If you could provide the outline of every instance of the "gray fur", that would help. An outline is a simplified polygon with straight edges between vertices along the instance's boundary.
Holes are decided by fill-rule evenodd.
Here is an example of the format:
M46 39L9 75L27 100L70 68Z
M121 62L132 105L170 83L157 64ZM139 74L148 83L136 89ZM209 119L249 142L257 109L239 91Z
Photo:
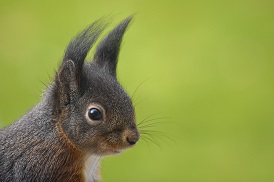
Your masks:
M88 52L93 44L97 39L105 26L101 21L97 21L80 33L70 42L65 53L64 58L55 76L55 79L46 91L41 101L29 112L16 122L0 131L0 181L86 181L85 173L90 176L95 171L85 172L85 160L93 155L99 157L116 153L132 146L138 141L139 135L135 120L135 115L131 100L116 79L116 69L118 58L119 50L123 35L132 17L123 20L113 31L111 31L108 35L99 45L96 50L93 62L84 62ZM105 114L103 121L98 124L89 123L85 114L92 103L98 104L102 107ZM98 180L98 174L93 174L96 176L88 178Z

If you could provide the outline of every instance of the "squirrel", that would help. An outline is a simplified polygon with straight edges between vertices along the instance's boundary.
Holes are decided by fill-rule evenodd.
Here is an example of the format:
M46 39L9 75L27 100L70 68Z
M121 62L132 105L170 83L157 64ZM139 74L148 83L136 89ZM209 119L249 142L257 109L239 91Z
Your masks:
M102 32L107 27L103 20L96 21L89 26L70 41L64 54L63 60L58 69L52 82L47 88L42 97L41 102L16 122L7 127L0 130L0 181L21 181L37 181L42 182L63 181L96 182L101 180L99 165L100 158L107 155L119 154L124 150L134 146L139 139L140 135L136 124L135 113L131 99L119 83L116 76L116 70L121 42L124 34L133 17L128 17L106 35L98 45L95 50L93 61L85 61L87 54Z

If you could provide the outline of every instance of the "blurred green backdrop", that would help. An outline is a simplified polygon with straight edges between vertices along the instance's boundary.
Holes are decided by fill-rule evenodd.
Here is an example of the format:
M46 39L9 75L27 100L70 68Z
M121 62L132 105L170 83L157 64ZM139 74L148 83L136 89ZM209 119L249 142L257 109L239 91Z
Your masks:
M43 83L49 84L62 57L63 52L70 39L79 31L95 20L106 15L113 17L113 25L129 15L136 13L134 21L125 36L118 66L119 79L131 96L138 85L144 81L134 96L138 122L155 113L151 118L164 118L155 122L163 122L150 129L165 132L165 136L160 134L150 137L151 141L143 139L132 149L118 156L106 157L102 162L102 174L104 182L119 181L191 181L195 182L274 181L274 30L274 2L269 0L235 0L219 1L191 0L148 1L144 0L114 1L109 0L95 1L90 0L66 1L0 0L0 84L0 125L3 127L16 120L37 103L44 88Z

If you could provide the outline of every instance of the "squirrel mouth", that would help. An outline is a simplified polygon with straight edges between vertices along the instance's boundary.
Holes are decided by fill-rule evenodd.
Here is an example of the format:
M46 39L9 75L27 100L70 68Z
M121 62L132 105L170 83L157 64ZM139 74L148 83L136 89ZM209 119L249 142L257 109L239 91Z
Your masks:
M124 148L122 148L118 147L120 148L116 147L109 147L107 148L106 148L102 150L101 151L103 155L117 155L121 153L126 149Z
M114 150L114 152L113 150L114 154L119 154L123 152L123 150Z
M104 156L111 155L117 155L122 153L124 151L122 150L118 150L110 149L106 149L104 150L98 153L101 153L99 154Z
M110 147L109 151L110 155L117 155L123 152L125 150L123 149L111 149Z
M97 147L98 149L97 151L99 155L117 155L121 153L125 150L132 147L134 145L127 145L123 143L112 143L104 139L102 142L99 142Z

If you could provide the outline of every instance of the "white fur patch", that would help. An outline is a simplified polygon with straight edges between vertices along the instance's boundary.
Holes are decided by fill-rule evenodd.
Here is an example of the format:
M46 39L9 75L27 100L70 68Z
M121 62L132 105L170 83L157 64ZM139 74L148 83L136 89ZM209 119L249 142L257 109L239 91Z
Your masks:
M85 165L84 175L86 180L86 182L96 182L100 181L100 177L98 173L99 173L99 164L100 156L92 155L90 156L88 156L87 160L86 160L84 165Z

